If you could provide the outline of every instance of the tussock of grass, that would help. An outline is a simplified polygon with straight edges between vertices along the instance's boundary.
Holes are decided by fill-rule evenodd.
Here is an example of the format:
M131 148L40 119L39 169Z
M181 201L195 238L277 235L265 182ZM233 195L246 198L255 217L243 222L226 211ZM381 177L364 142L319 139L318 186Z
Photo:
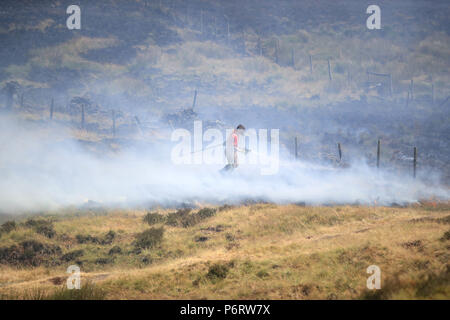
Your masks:
M162 228L152 228L140 233L136 236L135 247L141 249L148 249L156 247L158 245L162 242L164 231L165 230L161 227Z
M56 234L54 227L52 222L47 220L41 220L29 219L23 224L27 227L32 228L34 229L36 233L41 234L48 238L53 238Z
M208 268L208 272L206 275L207 278L213 281L214 281L226 278L229 271L229 267L228 266L224 264L217 263Z
M121 254L122 253L122 249L118 246L116 246L112 247L108 252L108 256L109 255Z
M443 236L442 236L440 240L442 241L446 241L450 240L450 230L448 231L446 231Z
M165 223L170 226L188 228L193 226L208 218L213 217L216 213L217 209L208 208L204 208L195 213L190 213L192 209L186 208L188 209L181 209L177 211L168 214Z
M67 262L73 261L78 258L82 256L84 253L84 251L80 249L81 250L75 250L67 253L62 256L61 259L62 261Z
M103 245L111 244L115 238L116 234L114 231L110 230L104 236L100 238L95 236L87 235L82 235L80 234L76 235L76 240L77 238L78 243L82 244L87 243L91 243Z
M60 247L56 245L49 245L33 240L27 240L29 241L24 241L17 245L13 245L9 247L4 247L0 248L0 264L5 264L21 266L38 266L42 264L58 264L58 257L60 256L62 251Z
M94 285L93 283L88 282L83 284L80 289L68 289L65 285L58 289L51 292L46 291L38 288L29 291L24 294L21 298L25 300L104 300L106 296L106 292L102 289Z
M15 221L8 221L4 223L0 226L0 237L2 233L6 233L4 234L11 232L11 231L16 229L16 225Z
M156 212L150 212L152 213L148 213L144 216L143 220L150 225L152 225L164 222L164 216Z

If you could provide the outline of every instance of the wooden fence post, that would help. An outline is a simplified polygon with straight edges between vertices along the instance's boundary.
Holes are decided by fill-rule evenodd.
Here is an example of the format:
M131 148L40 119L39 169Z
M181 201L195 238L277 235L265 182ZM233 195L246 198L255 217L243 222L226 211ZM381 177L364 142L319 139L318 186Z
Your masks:
M278 38L276 38L275 49L275 61L278 65L279 61L279 42Z
M140 120L139 120L138 116L136 116L134 117L138 128L141 135L143 134L143 132Z
M85 105L83 102L81 105L81 128L84 129L85 127Z
M418 148L414 147L413 163L413 177L416 178L416 173L417 157L417 149Z
M298 150L297 137L295 137L295 160L299 159L298 158Z
M50 110L50 120L54 119L53 118L54 104L54 100L52 97L51 101Z
M433 106L434 104L434 84L432 76L431 78L431 100Z
M229 20L228 16L224 15L225 20L226 18L227 24L227 43L229 46L230 34L230 27Z
M193 103L192 108L193 110L195 108L197 95L197 90L195 90L194 95Z
M112 110L112 130L113 138L115 138L116 134L116 123L115 110Z
M293 68L295 68L295 51L293 47L291 49L291 63Z
M310 67L310 73L312 76L313 72L312 57L312 56L310 53L309 57Z
M258 37L258 44L259 56L262 56L262 42L260 37Z
M380 139L378 139L377 148L377 168L379 168L380 164Z
M332 76L330 63L330 59L329 58L327 59L328 65L328 69L329 81L332 81Z
M390 88L389 86L390 96L392 96L393 92L392 78L392 74L389 74L389 82Z
M342 158L342 154L341 145L342 144L338 143L338 150L339 156L339 160L340 162Z
M200 12L200 19L201 17L200 21L201 25L200 26L200 30L203 37L204 26L203 25L203 9L201 9Z

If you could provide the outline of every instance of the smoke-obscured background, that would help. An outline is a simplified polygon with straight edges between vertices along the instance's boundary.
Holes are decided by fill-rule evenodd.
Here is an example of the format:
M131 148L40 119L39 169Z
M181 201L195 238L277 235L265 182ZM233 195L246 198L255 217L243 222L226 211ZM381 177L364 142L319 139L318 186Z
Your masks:
M35 211L93 202L115 205L143 204L178 205L184 203L241 201L247 199L283 202L331 203L399 203L432 196L448 199L450 176L449 127L450 11L447 1L376 1L381 10L381 30L368 30L366 9L371 3L363 1L131 1L2 1L0 5L0 86L2 90L0 130L0 212ZM249 128L280 129L280 171L274 176L261 176L257 167L242 166L229 176L221 176L215 166L174 166L170 163L171 133L176 127L193 130L193 120L202 120L205 128L227 129L241 123ZM66 9L71 3L81 7L81 30L68 30ZM413 147L418 149L417 179L412 179ZM378 139L381 143L380 171L375 168ZM298 139L298 161L294 161L294 136ZM342 160L338 154L337 143L342 147Z

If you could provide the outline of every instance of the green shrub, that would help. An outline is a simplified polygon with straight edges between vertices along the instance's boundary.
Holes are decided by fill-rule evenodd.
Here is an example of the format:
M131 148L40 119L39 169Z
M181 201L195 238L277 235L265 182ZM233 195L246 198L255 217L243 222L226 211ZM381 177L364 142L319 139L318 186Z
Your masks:
M269 277L269 273L265 270L261 270L257 272L256 275L257 277L262 279L263 278Z
M35 232L43 235L47 237L48 238L53 238L56 234L56 233L54 229L52 221L42 220L29 219L23 224L27 227L34 228Z
M225 236L226 240L230 242L231 242L235 241L235 237L234 235L230 233L226 233Z
M37 226L35 230L38 233L43 235L48 238L53 238L56 234L55 230L53 229L53 225L51 224L44 224Z
M0 248L0 264L21 265L39 266L44 263L57 263L62 251L60 247L55 245L50 245L44 244L34 240L22 241L19 245L14 245L7 247Z
M211 280L216 280L225 279L229 271L228 265L217 263L209 267L208 272L206 275L207 278Z
M169 213L166 220L166 224L170 226L181 226L182 224L182 222L181 221L187 217L191 211L191 209L187 208L183 209L181 209L176 211L176 212Z
M191 209L181 209L176 212L169 213L166 220L166 224L172 226L180 227L180 226L185 228L193 226L205 219L214 216L216 212L216 209L208 208L204 208L195 213L190 215Z
M14 230L16 228L16 224L15 221L8 221L4 223L0 226L0 234L5 233L5 234L10 232Z
M210 208L203 208L197 212L197 216L201 219L205 219L214 216L216 213L216 209Z
M67 262L72 261L78 258L84 254L84 251L82 250L75 250L70 252L69 252L63 255L61 258L62 261Z
M165 230L161 227L162 228L152 228L145 231L141 233L137 234L135 244L136 248L143 248L141 249L153 248L160 244L162 242L164 231Z
M201 219L198 215L194 214L190 214L185 216L180 219L180 225L185 228L187 228L195 225L201 221Z
M109 250L108 255L111 255L118 254L122 253L122 249L118 246L115 246Z
M98 244L100 241L98 237L94 237L89 235L84 236L86 235L77 234L76 237L76 239L79 244L90 243L94 243Z
M446 232L445 232L441 239L439 240L443 241L450 240L450 230Z
M116 234L114 231L110 230L104 237L101 241L101 244L105 245L106 244L111 244L115 238Z
M114 260L114 258L99 258L95 260L95 264L105 265L113 262Z
M220 212L230 210L234 208L234 206L226 204L225 204L221 206L216 210Z
M147 265L152 263L153 261L152 257L147 255L143 257L142 256L141 261L142 263Z
M107 233L101 238L95 236L87 235L82 235L80 234L76 235L77 242L80 244L88 243L92 243L96 244L105 245L111 244L115 238L116 234L114 231L111 230Z
M150 212L152 213L148 213L144 216L143 220L150 225L154 225L155 224L164 222L164 216L155 212Z

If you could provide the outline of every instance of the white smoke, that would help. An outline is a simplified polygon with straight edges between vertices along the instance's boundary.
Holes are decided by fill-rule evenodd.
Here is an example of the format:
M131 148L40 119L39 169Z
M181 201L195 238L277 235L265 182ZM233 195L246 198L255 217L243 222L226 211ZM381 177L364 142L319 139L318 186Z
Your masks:
M67 129L43 124L31 125L8 116L0 116L0 212L9 213L28 211L54 210L72 205L79 206L91 200L106 206L157 205L170 206L185 203L234 203L249 199L285 203L303 202L310 204L337 203L386 204L412 202L432 196L448 200L450 195L447 189L427 184L412 178L376 170L360 162L346 169L338 169L302 162L281 161L279 172L274 175L261 175L259 166L252 165L242 165L229 175L220 174L221 165L175 165L171 163L169 154L154 148L137 152L125 152L112 156L99 156L86 151L71 137Z

